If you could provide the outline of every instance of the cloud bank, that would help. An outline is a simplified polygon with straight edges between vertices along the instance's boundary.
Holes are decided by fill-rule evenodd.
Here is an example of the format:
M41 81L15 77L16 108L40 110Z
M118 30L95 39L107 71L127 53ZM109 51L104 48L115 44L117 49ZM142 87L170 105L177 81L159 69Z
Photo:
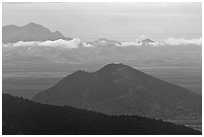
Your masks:
M179 39L173 38L169 38L163 41L167 44L170 45L188 45L192 44L197 45L202 45L202 37L198 39L191 39L177 38Z
M52 47L59 48L76 49L82 47L89 48L98 46L88 42L80 42L82 41L78 38L75 38L69 41L60 39L54 41L50 41L50 40L44 42L36 41L25 42L21 41L14 43L10 43L4 44L3 42L3 47L9 47L13 48L18 47L33 47L31 46L40 47ZM162 41L155 41L147 44L150 46L158 47L159 46L164 46L171 45L169 46L184 45L202 45L202 38L197 39L193 39L175 38L169 38ZM134 41L128 41L119 43L108 42L104 45L113 44L118 47L122 47L137 46L143 46L143 43L137 39Z
M128 42L122 42L121 45L118 46L122 47L133 46L141 46L142 44L138 42L140 41L128 41L130 42L126 41Z
M48 40L48 41L43 42L35 41L25 42L21 41L14 43L3 44L3 47L27 47L34 46L49 47L58 47L74 49L74 48L78 48L81 42L82 41L78 38L74 38L76 39L68 40L70 41L60 39L53 41Z

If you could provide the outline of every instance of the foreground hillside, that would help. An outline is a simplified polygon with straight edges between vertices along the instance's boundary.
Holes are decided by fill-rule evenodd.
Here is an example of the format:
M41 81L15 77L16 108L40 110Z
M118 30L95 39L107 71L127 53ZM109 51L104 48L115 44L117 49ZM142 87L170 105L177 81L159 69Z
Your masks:
M3 94L2 100L3 108L2 114L3 128L3 134L201 134L201 132L182 126L177 125L160 120L156 120L143 117L133 116L109 116L104 114L83 110L70 107L61 107L49 105L45 105L33 102L25 99L12 96L7 94Z
M139 115L151 117L168 118L178 116L192 116L195 114L201 114L202 99L200 95L196 94L176 85L163 81L159 79L146 74L131 67L123 64L108 64L99 70L91 73L79 70L72 74L67 76L52 87L36 95L33 99L34 101L46 104L50 104L63 106L66 105L100 112L108 114L120 114Z

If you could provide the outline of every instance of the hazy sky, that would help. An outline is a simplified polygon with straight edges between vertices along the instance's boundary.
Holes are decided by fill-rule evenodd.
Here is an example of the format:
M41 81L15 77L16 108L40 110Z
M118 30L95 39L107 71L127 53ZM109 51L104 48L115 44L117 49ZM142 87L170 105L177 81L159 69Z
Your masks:
M34 22L42 25L48 28L52 31L58 30L68 37L78 37L83 40L87 41L90 40L94 40L101 37L105 37L110 39L121 40L133 40L139 37L144 37L156 40L164 39L170 37L191 39L194 38L200 38L202 34L202 3L3 3L3 25L7 25L11 24L18 25L24 25L30 22Z

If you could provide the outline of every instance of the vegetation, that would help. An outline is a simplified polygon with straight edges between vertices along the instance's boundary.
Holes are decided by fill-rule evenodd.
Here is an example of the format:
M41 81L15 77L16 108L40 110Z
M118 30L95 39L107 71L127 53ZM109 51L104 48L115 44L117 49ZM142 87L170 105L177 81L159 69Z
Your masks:
M113 134L117 135L122 134L156 134L201 134L201 132L192 129L187 127L183 126L176 125L168 122L164 122L161 120L157 120L144 117L136 116L109 116L105 114L78 109L72 107L64 106L42 105L44 104L37 103L21 98L12 96L8 94L3 94L2 100L3 107L2 105L3 111L2 115L3 123L3 134L27 134L31 135L38 134L44 134L48 135L59 134L101 134Z

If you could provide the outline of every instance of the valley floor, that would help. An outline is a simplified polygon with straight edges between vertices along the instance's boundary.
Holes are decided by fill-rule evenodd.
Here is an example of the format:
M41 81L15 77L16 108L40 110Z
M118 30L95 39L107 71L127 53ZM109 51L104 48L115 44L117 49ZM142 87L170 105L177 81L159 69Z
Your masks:
M180 117L173 119L165 120L172 123L180 124L178 125L184 125L191 128L195 129L199 131L202 131L202 118L201 116L197 116L196 118L196 116L192 117L188 116L190 117Z

